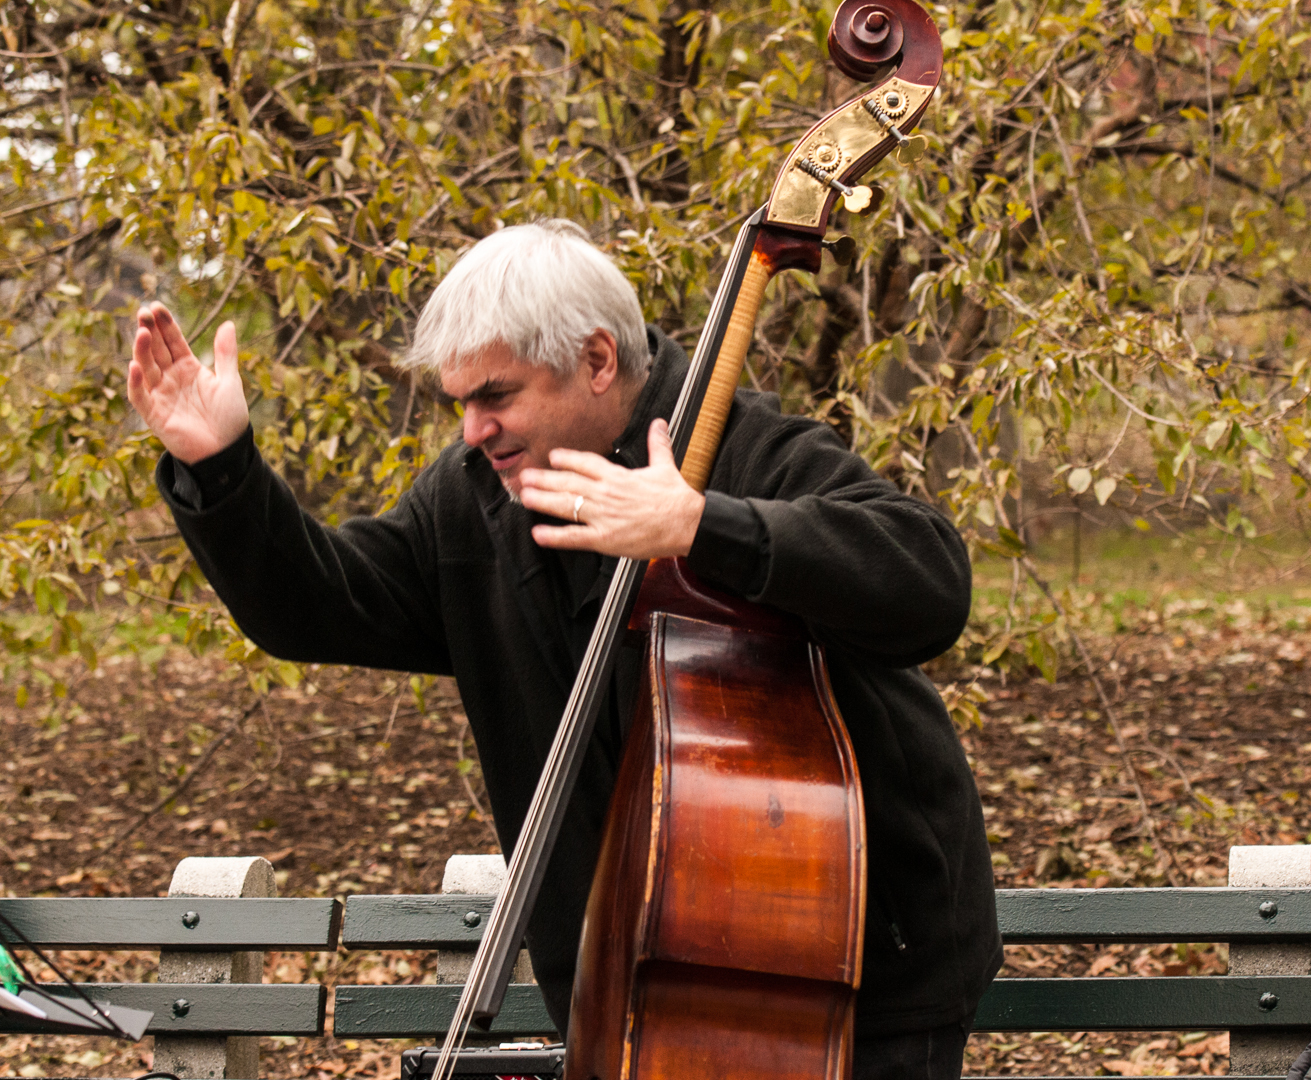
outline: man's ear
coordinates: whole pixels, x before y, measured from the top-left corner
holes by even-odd
[[[595,395],[599,396],[605,393],[615,382],[618,377],[617,343],[612,334],[604,329],[598,328],[584,340],[580,361],[585,365],[590,388]]]

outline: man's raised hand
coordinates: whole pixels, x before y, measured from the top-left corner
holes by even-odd
[[[214,341],[214,369],[205,368],[195,357],[168,309],[158,302],[138,311],[138,324],[128,376],[128,397],[143,419],[172,455],[189,465],[212,455],[235,442],[247,428],[249,415],[238,369],[238,353],[234,323],[229,321],[220,326]]]

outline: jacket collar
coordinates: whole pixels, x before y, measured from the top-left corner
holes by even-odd
[[[648,463],[647,434],[651,422],[658,418],[670,419],[687,374],[689,362],[681,346],[656,326],[647,325],[647,338],[652,360],[650,372],[625,431],[614,444],[613,457],[629,468],[645,467]]]

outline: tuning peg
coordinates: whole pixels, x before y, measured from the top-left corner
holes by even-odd
[[[849,236],[842,236],[835,240],[823,240],[822,245],[834,258],[839,265],[848,265],[855,260],[857,252],[856,242]]]
[[[927,147],[927,139],[921,135],[907,137],[897,126],[893,117],[872,98],[864,101],[864,108],[898,143],[897,159],[904,166],[916,163],[923,157]]]
[[[808,158],[801,157],[795,160],[794,166],[842,195],[845,208],[850,212],[858,214],[866,214],[878,209],[884,197],[884,192],[880,187],[863,185],[852,187],[840,181],[825,169]]]
[[[866,212],[870,206],[872,199],[872,192],[869,187],[861,185],[852,188],[850,192],[843,197],[843,204],[848,212],[859,214]]]
[[[927,149],[927,139],[920,134],[909,138],[897,151],[897,160],[904,166],[909,166],[921,160]]]
[[[850,194],[844,195],[843,203],[846,210],[852,213],[864,215],[874,212],[880,207],[884,197],[884,192],[882,188],[876,185],[861,185],[852,189]]]

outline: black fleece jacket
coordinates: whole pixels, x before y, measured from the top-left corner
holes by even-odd
[[[989,851],[973,778],[942,701],[917,664],[949,648],[964,627],[972,583],[966,550],[954,527],[939,512],[875,475],[825,424],[781,414],[775,396],[739,390],[711,478],[712,497],[689,559],[692,570],[715,583],[802,617],[827,649],[833,689],[852,739],[863,785],[868,841],[869,893],[863,978],[857,1006],[857,1037],[918,1030],[955,1022],[970,1015],[1001,962]],[[513,849],[615,561],[541,550],[529,535],[535,515],[510,500],[481,452],[456,442],[422,473],[393,510],[331,529],[314,522],[248,441],[245,448],[187,469],[165,454],[156,479],[202,569],[247,636],[280,658],[455,675],[474,734],[502,847]],[[582,916],[642,659],[630,648],[621,657],[527,935],[534,968],[552,1016],[564,1032]],[[653,327],[651,373],[613,458],[631,468],[646,465],[646,430],[655,416],[669,418],[688,364],[681,348]],[[196,475],[220,498],[199,500]]]

